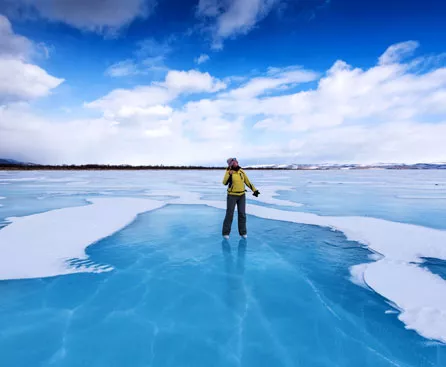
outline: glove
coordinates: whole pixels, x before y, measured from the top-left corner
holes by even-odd
[[[260,193],[257,189],[253,194],[253,196],[258,197]]]

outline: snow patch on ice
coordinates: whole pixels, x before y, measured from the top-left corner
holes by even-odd
[[[368,257],[371,261],[372,260],[376,261],[382,259],[383,257],[382,255],[375,253],[371,253],[373,254],[368,255]]]
[[[89,200],[90,205],[60,209],[23,217],[8,218],[12,223],[0,230],[0,280],[9,279],[37,278],[89,271],[103,271],[108,269],[103,266],[87,266],[71,267],[66,263],[70,259],[86,259],[85,248],[89,245],[116,232],[132,222],[139,213],[156,209],[165,206],[163,202],[146,199],[126,198],[98,198]]]
[[[368,264],[361,264],[353,266],[350,268],[350,272],[351,276],[350,279],[353,283],[363,287],[365,288],[369,288],[366,283],[364,279],[364,275],[366,270],[368,266]]]
[[[407,329],[411,329],[416,331],[421,335],[427,338],[432,339],[439,340],[446,343],[446,282],[440,277],[414,264],[385,260],[381,260],[368,265],[367,270],[364,274],[365,282],[377,292],[397,305],[401,312],[398,318],[405,323]]]
[[[293,187],[281,186],[267,186],[262,189],[259,197],[254,200],[264,203],[281,206],[298,207],[304,206],[303,204],[294,202],[289,200],[276,198],[275,196],[278,196],[278,191],[291,191],[295,189]]]
[[[201,198],[201,194],[196,192],[184,191],[162,190],[147,190],[144,195],[150,197],[160,197],[158,196],[174,197],[166,201],[167,203],[172,204],[196,204],[200,203]]]

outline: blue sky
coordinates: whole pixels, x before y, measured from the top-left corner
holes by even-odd
[[[446,161],[446,147],[441,138],[446,132],[446,4],[430,0],[419,2],[395,1],[305,0],[198,0],[194,1],[116,0],[65,0],[56,2],[49,0],[0,0],[0,156],[45,163],[220,164],[229,156],[236,156],[245,164],[261,163],[394,162]]]

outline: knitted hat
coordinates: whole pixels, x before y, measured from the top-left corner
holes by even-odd
[[[231,163],[237,159],[234,158],[228,158],[227,161],[228,166],[230,166],[233,164]]]

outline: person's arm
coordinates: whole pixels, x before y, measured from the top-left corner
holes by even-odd
[[[223,179],[223,185],[227,185],[231,174],[232,174],[232,171],[228,169],[227,168]]]
[[[250,188],[256,197],[260,194],[258,190],[255,187],[250,181],[246,173],[243,170],[244,181],[246,185]]]

